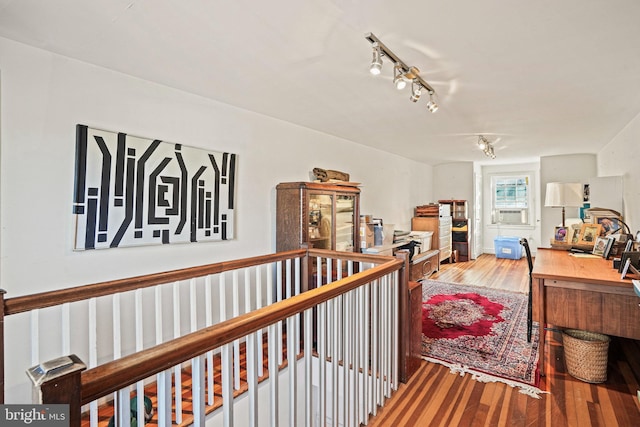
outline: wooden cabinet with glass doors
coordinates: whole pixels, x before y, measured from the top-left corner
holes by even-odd
[[[352,252],[358,250],[360,246],[359,237],[359,202],[360,188],[352,186],[307,182],[289,182],[276,185],[276,250],[281,251],[299,249],[301,245],[306,244],[313,248]]]

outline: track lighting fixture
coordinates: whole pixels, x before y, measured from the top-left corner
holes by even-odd
[[[433,97],[434,93],[431,91],[429,91],[429,101],[427,104],[427,108],[431,113],[435,113],[438,109],[439,108],[437,104],[433,99]]]
[[[420,83],[417,83],[415,79],[412,82],[412,94],[409,99],[413,102],[417,102],[419,99],[421,95],[421,87]]]
[[[375,75],[379,75],[381,73],[382,63],[382,53],[380,47],[374,44],[373,49],[373,56],[372,61],[370,66],[370,70],[371,74]]]
[[[364,36],[372,44],[373,50],[373,59],[370,68],[370,72],[375,75],[380,75],[382,67],[382,58],[386,57],[394,63],[394,74],[393,83],[398,90],[402,90],[411,80],[412,92],[410,99],[413,102],[418,102],[424,88],[429,94],[429,101],[426,108],[433,113],[437,111],[438,106],[434,100],[435,91],[419,74],[419,70],[415,67],[407,65],[391,51],[372,33],[369,33]]]
[[[403,90],[406,86],[406,81],[404,77],[404,73],[400,64],[396,63],[394,67],[394,77],[393,82],[395,86],[398,90]]]
[[[479,148],[483,150],[484,154],[492,159],[496,158],[494,151],[494,149],[492,143],[486,139],[483,135],[479,135],[478,141],[477,143],[479,147]]]

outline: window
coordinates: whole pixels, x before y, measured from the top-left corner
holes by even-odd
[[[492,176],[491,184],[492,186],[492,224],[517,225],[530,225],[530,208],[531,204],[530,175],[511,175],[509,176]]]

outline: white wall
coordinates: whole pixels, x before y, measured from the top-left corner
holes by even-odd
[[[473,162],[456,162],[452,163],[440,164],[433,167],[433,192],[435,200],[444,199],[459,199],[466,200],[471,204],[473,201],[473,171],[474,169]],[[468,210],[472,210],[471,205]]]
[[[467,200],[469,224],[471,232],[469,239],[470,259],[475,259],[477,256],[474,249],[474,235],[473,228],[474,222],[473,218],[474,206],[474,166],[473,162],[454,162],[452,163],[440,164],[433,167],[433,187],[434,201],[446,199]]]
[[[1,103],[0,226],[0,287],[7,291],[7,298],[15,296],[272,252],[275,247],[275,184],[285,181],[307,181],[313,167],[341,170],[351,174],[351,180],[362,183],[362,212],[371,213],[408,230],[414,206],[432,199],[432,167],[279,120],[135,78],[0,38]],[[74,230],[71,211],[74,172],[75,128],[77,123],[219,151],[229,151],[238,155],[236,240],[222,243],[183,244],[73,252],[72,244]],[[22,366],[29,357],[9,352],[6,366],[8,403],[28,402],[31,396]],[[12,343],[26,338],[8,329],[4,349],[12,349]]]
[[[546,184],[550,182],[563,182],[567,183],[571,182],[588,183],[590,178],[597,176],[597,162],[595,154],[575,154],[573,155],[551,156],[541,157],[540,162],[540,181],[542,212],[542,236],[541,247],[550,247],[550,242],[553,236],[555,226],[561,224],[562,220],[562,212],[560,208],[543,207],[546,194]],[[579,217],[579,208],[571,208],[567,207],[565,210],[567,219]]]
[[[532,252],[535,253],[540,241],[540,192],[539,188],[540,176],[539,171],[540,165],[537,163],[520,163],[522,164],[504,165],[486,165],[482,166],[482,190],[483,194],[482,198],[483,202],[482,212],[483,222],[483,253],[495,253],[495,244],[494,240],[497,236],[522,237],[527,238]],[[495,225],[491,224],[492,212],[492,198],[491,179],[492,175],[499,175],[501,174],[529,174],[533,177],[530,183],[530,188],[532,195],[533,208],[530,214],[534,225],[528,226]]]
[[[623,216],[634,234],[640,229],[640,151],[637,146],[640,138],[640,113],[608,144],[598,152],[597,161],[598,176],[623,176],[623,203],[624,207]]]

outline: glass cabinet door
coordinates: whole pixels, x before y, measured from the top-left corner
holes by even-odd
[[[309,213],[308,224],[309,240],[312,244],[314,248],[333,250],[332,237],[333,207],[333,196],[325,194],[311,194],[309,197]]]
[[[336,241],[335,250],[340,251],[354,252],[355,223],[355,197],[348,195],[337,195],[336,206]]]

